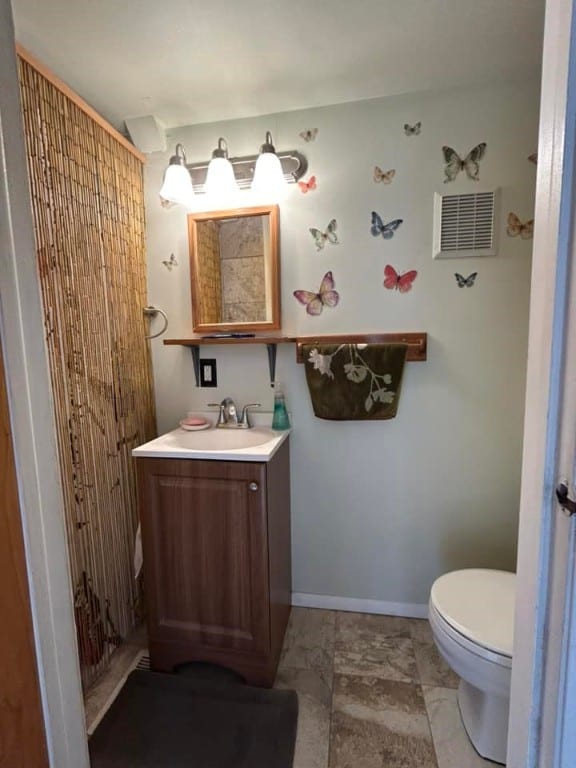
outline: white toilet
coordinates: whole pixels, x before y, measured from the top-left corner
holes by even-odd
[[[432,586],[429,604],[429,620],[436,645],[448,664],[461,678],[458,693],[458,700],[463,723],[473,745],[481,756],[496,762],[505,763],[507,742],[512,657],[515,590],[515,573],[483,569],[468,569],[448,573],[437,579]]]

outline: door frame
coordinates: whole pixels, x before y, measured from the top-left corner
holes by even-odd
[[[559,513],[554,494],[561,460],[562,418],[570,393],[564,390],[564,380],[576,373],[576,367],[568,355],[567,339],[576,322],[576,316],[569,323],[570,300],[576,301],[576,284],[569,288],[572,279],[575,181],[574,154],[576,140],[574,39],[576,31],[572,0],[547,0],[544,41],[533,257],[519,534],[518,545],[517,584],[508,753],[508,765],[512,768],[560,768],[561,745],[564,735],[558,726],[563,722],[567,701],[563,694],[566,662],[561,630],[570,614],[569,597],[570,541],[574,534],[574,524]]]
[[[3,77],[0,92],[0,334],[2,340],[28,577],[38,672],[50,765],[59,768],[88,768],[89,764],[66,540],[62,514],[63,502],[58,469],[59,465],[37,268],[14,42],[14,32],[10,0],[0,0],[0,71]]]

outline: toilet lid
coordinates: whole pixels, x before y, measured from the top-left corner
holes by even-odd
[[[482,569],[468,569],[448,573],[437,579],[433,584],[430,598],[433,605],[444,620],[465,637],[477,644],[499,654],[512,657],[513,642],[515,588],[515,574],[510,572]]]

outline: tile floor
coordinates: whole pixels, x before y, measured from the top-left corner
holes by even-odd
[[[436,652],[427,620],[421,620],[294,607],[292,611],[277,676],[276,687],[296,689],[299,699],[299,719],[294,768],[496,768],[497,764],[481,759],[469,743],[460,720],[456,698],[458,680]],[[86,701],[88,726],[95,721],[98,712],[127,672],[144,643],[141,635],[121,648],[111,670],[89,693]]]
[[[494,768],[496,764],[480,758],[469,743],[460,720],[456,698],[458,679],[445,664],[436,650],[428,623],[424,620],[298,608],[293,608],[276,681],[276,687],[296,689],[299,697],[300,711],[294,768]]]

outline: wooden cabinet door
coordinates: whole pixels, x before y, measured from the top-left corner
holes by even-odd
[[[265,464],[232,462],[160,459],[138,459],[138,469],[143,532],[145,573],[150,615],[149,627],[152,642],[266,654],[270,647]]]

